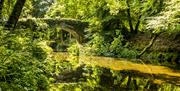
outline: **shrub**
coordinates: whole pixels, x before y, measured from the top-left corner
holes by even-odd
[[[13,33],[1,31],[0,36],[1,34],[0,45],[0,88],[4,91],[10,90],[10,91],[15,89],[19,91],[22,90],[47,90],[49,82],[48,81],[48,73],[50,73],[50,70],[48,70],[48,62],[50,61],[48,58],[48,53],[42,47],[32,40],[32,35],[31,37],[29,31],[21,31],[21,33],[13,32]]]
[[[105,36],[98,34],[100,33],[95,33],[92,37],[92,39],[86,47],[85,45],[85,50],[83,51],[87,51],[89,52],[85,52],[83,53],[94,55],[109,56],[119,57],[126,58],[136,58],[137,54],[137,51],[135,50],[131,50],[133,49],[128,48],[128,44],[127,42],[125,46],[123,43],[124,41],[123,36],[120,31],[121,30],[115,30],[116,33],[113,39],[113,41],[111,41],[105,40]]]
[[[70,54],[76,56],[80,55],[79,54],[79,48],[77,43],[72,44],[68,49],[67,49]]]
[[[123,48],[119,54],[118,53],[118,57],[127,58],[136,58],[137,54],[138,53],[134,50],[131,50],[127,48]]]

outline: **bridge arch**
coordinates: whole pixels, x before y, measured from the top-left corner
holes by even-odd
[[[82,33],[75,29],[71,26],[67,25],[64,24],[64,25],[59,26],[60,29],[64,31],[69,32],[77,41],[77,42],[81,44],[83,41],[83,37],[84,37],[83,33]]]
[[[78,20],[66,18],[31,18],[27,19],[21,19],[18,21],[17,28],[23,28],[21,27],[29,28],[33,30],[36,30],[38,26],[37,22],[38,23],[39,22],[47,24],[47,27],[50,28],[56,28],[54,27],[61,28],[63,30],[68,32],[72,34],[72,35],[78,42],[79,43],[81,44],[83,42],[84,34],[85,36],[85,31],[84,31],[87,26],[88,28],[88,24],[89,23]]]

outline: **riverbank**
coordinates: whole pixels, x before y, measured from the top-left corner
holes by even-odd
[[[143,60],[146,60],[143,62],[147,63],[161,65],[168,66],[173,68],[180,69],[179,67],[180,63],[180,32],[176,31],[176,32],[169,33],[165,32],[160,34],[156,39],[151,47],[148,49],[146,51],[140,58]],[[142,51],[148,44],[151,39],[152,36],[150,34],[146,33],[142,33],[138,34],[132,38],[127,41],[130,43],[130,47],[139,51]]]

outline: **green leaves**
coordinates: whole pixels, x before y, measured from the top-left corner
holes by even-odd
[[[126,3],[126,0],[106,0],[107,4],[107,7],[111,10],[109,12],[111,13],[109,14],[116,15],[120,12],[118,11],[121,11],[126,10],[128,7]]]
[[[27,30],[25,30],[20,31],[16,31],[12,33],[5,33],[2,31],[0,35],[1,35],[0,50],[0,88],[3,90],[15,90],[13,89],[20,90],[47,90],[49,82],[48,81],[48,77],[47,73],[50,73],[49,68],[49,64],[47,63],[51,60],[48,57],[49,49],[42,44],[44,43],[40,43],[38,44],[30,39],[32,38],[31,34],[32,33]],[[43,56],[43,58],[42,59],[38,59],[37,56],[39,57]],[[36,49],[37,45],[38,45],[39,50]],[[38,52],[38,55],[34,55],[34,53],[36,53]],[[39,51],[41,49],[42,49],[40,52]]]
[[[179,15],[180,17],[180,10],[179,12],[180,6],[179,7],[180,2],[177,0],[170,0],[170,2],[168,1],[167,0],[165,6],[166,4],[166,6],[162,12],[156,16],[148,18],[147,23],[148,23],[147,25],[147,29],[154,29],[154,32],[171,31],[175,31],[180,29],[177,28],[180,26],[179,22],[180,18]]]

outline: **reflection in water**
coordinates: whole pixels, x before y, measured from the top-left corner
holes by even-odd
[[[52,90],[57,89],[75,91],[73,90],[82,91],[107,91],[132,90],[144,91],[145,90],[152,91],[156,90],[163,91],[180,91],[180,71],[170,69],[170,68],[159,66],[140,64],[130,62],[126,59],[121,59],[105,57],[83,56],[76,57],[68,55],[64,53],[57,53],[53,55],[57,62],[56,67],[58,62],[63,65],[58,64],[59,68],[55,67],[62,70],[56,75],[55,76],[56,81],[55,82],[59,85],[52,86]],[[68,60],[69,61],[64,61],[64,60]]]

